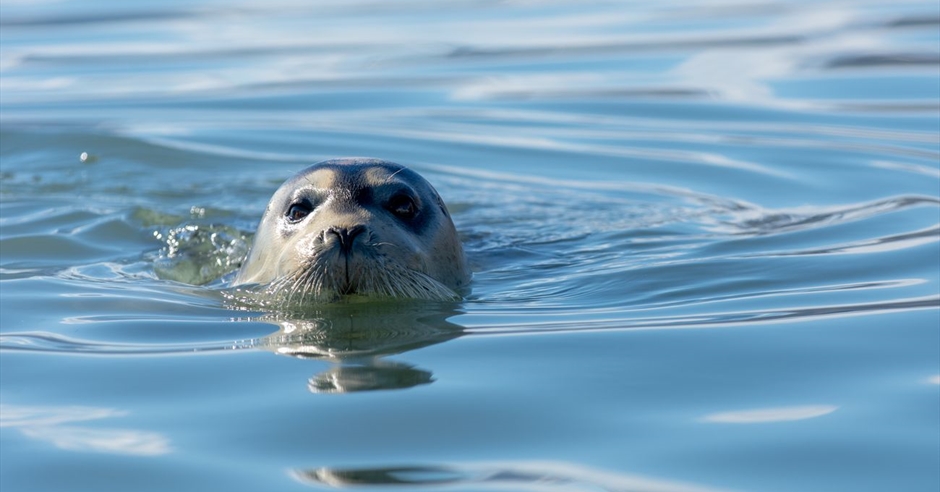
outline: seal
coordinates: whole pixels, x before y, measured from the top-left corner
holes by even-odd
[[[249,253],[233,281],[233,286],[252,284],[264,285],[266,293],[273,294],[290,303],[332,302],[346,295],[437,300],[459,300],[458,293],[469,285],[470,275],[463,250],[449,212],[435,189],[419,174],[401,165],[378,159],[346,158],[320,162],[302,170],[282,184],[272,197],[260,222]]]

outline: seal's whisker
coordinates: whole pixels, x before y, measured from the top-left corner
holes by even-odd
[[[380,297],[425,299],[432,300],[450,300],[458,298],[455,292],[434,279],[423,273],[405,268],[398,265],[389,265],[384,263],[376,267],[357,269],[349,279],[356,287],[355,293]],[[302,303],[324,301],[334,298],[342,289],[328,272],[328,268],[322,264],[313,263],[309,267],[294,275],[278,279],[269,285],[268,291],[277,295],[280,306],[286,308]]]

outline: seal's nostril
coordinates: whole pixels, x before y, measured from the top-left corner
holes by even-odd
[[[341,249],[346,252],[350,251],[355,238],[367,230],[366,226],[362,225],[357,225],[349,228],[333,227],[327,229],[326,233],[336,235],[340,242]]]

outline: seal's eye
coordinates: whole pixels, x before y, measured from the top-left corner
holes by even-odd
[[[417,207],[414,200],[410,196],[403,194],[399,194],[394,196],[393,196],[386,206],[387,210],[397,217],[404,220],[409,220],[415,217],[417,213]]]
[[[303,201],[291,204],[287,211],[286,216],[289,221],[295,223],[300,221],[312,212],[312,205],[307,200]]]

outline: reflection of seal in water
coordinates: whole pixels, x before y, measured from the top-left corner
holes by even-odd
[[[357,303],[337,303],[317,305],[313,316],[281,318],[278,314],[261,317],[277,324],[280,328],[277,332],[251,341],[249,345],[253,348],[304,359],[317,359],[334,363],[329,369],[309,378],[308,389],[315,393],[344,393],[377,390],[402,389],[430,383],[434,381],[432,372],[401,361],[388,360],[386,356],[405,353],[420,348],[454,339],[463,334],[464,328],[446,320],[457,314],[456,303],[429,303],[385,302],[371,304],[367,310]]]
[[[470,277],[461,245],[451,219],[437,192],[419,175],[398,164],[372,159],[341,159],[321,162],[305,169],[284,183],[273,195],[258,228],[251,251],[234,280],[234,284],[266,284],[269,291],[289,301],[331,301],[346,293],[382,297],[445,300],[458,298],[456,292],[467,285]]]

